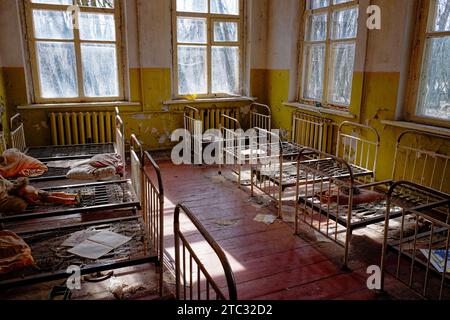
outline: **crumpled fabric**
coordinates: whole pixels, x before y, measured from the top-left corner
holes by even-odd
[[[48,167],[38,160],[26,155],[22,153],[16,149],[10,149],[6,150],[0,158],[0,175],[5,178],[24,177],[38,177],[43,175],[48,171]]]
[[[115,177],[117,174],[123,176],[125,172],[124,164],[120,155],[116,154],[101,154],[95,156],[88,160],[81,161],[77,165],[73,166],[66,176],[68,179],[81,180],[95,180],[100,181],[109,180]]]
[[[122,175],[124,174],[124,164],[122,159],[120,155],[116,154],[102,154],[92,157],[89,163],[92,166],[96,168],[114,167],[116,169],[116,173]]]
[[[6,231],[0,231],[0,274],[4,274],[12,272],[18,270],[22,269],[35,263],[31,253],[31,249],[25,242],[25,241],[13,232],[4,230]]]
[[[23,199],[14,194],[21,188],[24,187],[27,183],[26,179],[19,179],[14,182],[9,181],[0,176],[0,212],[13,214],[16,213],[21,213],[25,211],[29,204]]]
[[[386,198],[385,194],[376,191],[360,189],[358,193],[354,193],[352,199],[352,205],[357,205],[370,203],[383,200]],[[343,192],[339,192],[337,189],[332,189],[331,192],[325,191],[321,194],[317,192],[316,197],[323,203],[329,204],[348,205],[349,203],[349,196]]]

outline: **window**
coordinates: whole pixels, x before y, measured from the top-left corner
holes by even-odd
[[[199,97],[241,95],[242,63],[242,22],[243,0],[173,0],[175,5],[174,20],[174,61],[176,97],[191,95]]]
[[[320,104],[324,106],[330,106],[349,107],[351,101],[352,85],[356,51],[356,44],[358,28],[358,18],[359,12],[358,1],[346,0],[309,0],[306,4],[304,19],[305,23],[304,27],[301,63],[302,75],[300,93],[301,102],[312,104]]]
[[[122,72],[120,68],[121,55],[119,26],[120,16],[119,0],[26,0],[25,5],[31,64],[33,77],[34,94],[36,102],[76,102],[123,99],[123,89]]]
[[[411,71],[412,79],[411,91],[406,100],[409,108],[407,111],[407,119],[436,123],[443,123],[448,125],[450,118],[450,4],[450,0],[427,0],[420,3],[419,10],[420,20],[419,20],[417,36],[418,43],[415,47],[415,51],[413,55]]]

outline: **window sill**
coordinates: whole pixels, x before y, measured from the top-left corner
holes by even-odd
[[[60,109],[68,108],[66,109],[81,108],[104,107],[138,106],[141,106],[141,103],[139,102],[115,101],[117,102],[99,102],[77,103],[62,103],[40,104],[35,104],[20,106],[18,106],[17,110],[30,110],[49,109],[53,109],[57,108]]]
[[[284,102],[283,105],[288,106],[307,111],[317,111],[326,114],[335,115],[350,119],[355,119],[356,117],[357,116],[353,114],[348,111],[344,111],[327,108],[321,107],[316,107],[303,104],[295,102]]]
[[[413,122],[401,121],[382,120],[381,123],[385,125],[402,128],[415,130],[429,133],[442,135],[450,137],[450,129],[442,127],[427,125]]]
[[[165,105],[170,105],[191,104],[212,103],[234,102],[252,102],[256,101],[256,98],[250,97],[239,96],[237,97],[231,97],[209,98],[204,98],[192,100],[184,99],[177,99],[165,101],[162,103]]]

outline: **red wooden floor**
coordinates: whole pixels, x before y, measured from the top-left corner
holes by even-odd
[[[369,290],[366,284],[368,276],[365,271],[370,264],[379,264],[379,248],[364,237],[355,237],[356,247],[352,250],[349,267],[352,271],[342,271],[340,261],[343,251],[341,247],[318,236],[307,227],[302,228],[301,236],[294,236],[292,224],[278,220],[270,225],[254,221],[257,214],[277,214],[274,206],[258,206],[251,198],[248,189],[241,190],[229,179],[218,177],[217,168],[211,167],[176,166],[168,162],[161,162],[161,166],[165,188],[166,202],[166,248],[170,255],[174,257],[173,234],[173,211],[176,204],[182,202],[187,205],[224,250],[231,264],[236,280],[239,299],[390,299],[414,299],[418,297],[401,284],[389,277],[386,286],[388,294],[381,295]],[[203,256],[205,265],[211,265],[218,277],[219,284],[224,287],[224,279],[220,277],[220,269],[217,263],[207,260],[214,260],[214,256],[205,252]],[[193,242],[202,240],[198,237],[192,237]],[[197,244],[201,254],[202,246]]]

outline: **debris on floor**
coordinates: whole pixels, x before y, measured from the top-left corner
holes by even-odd
[[[274,223],[276,221],[277,217],[273,215],[268,215],[260,214],[255,217],[254,221],[259,222],[266,223],[264,224],[270,225]]]

